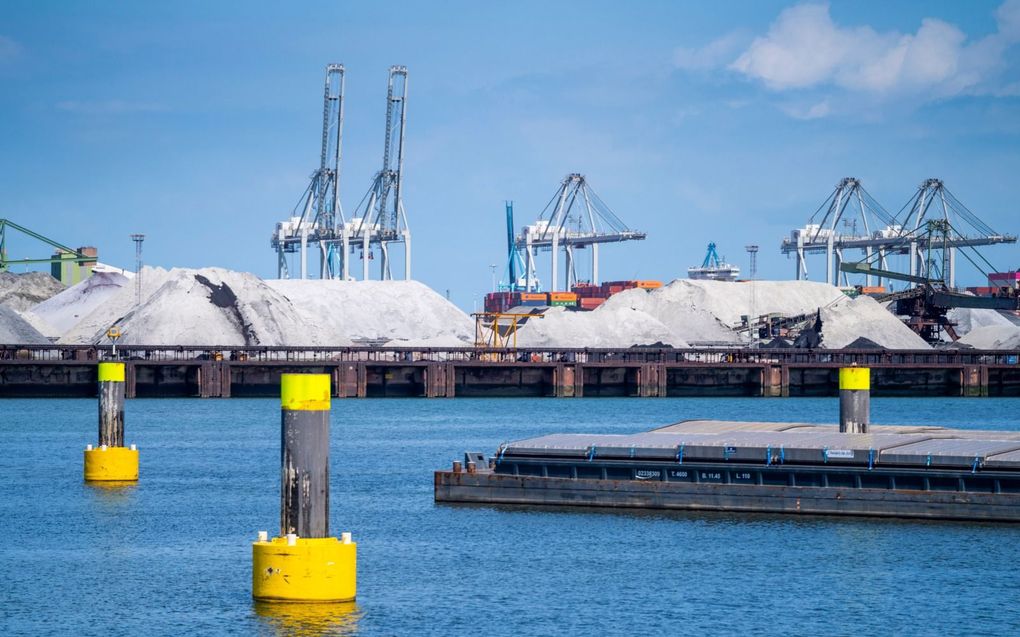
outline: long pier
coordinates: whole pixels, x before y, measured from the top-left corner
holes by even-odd
[[[1020,396],[1020,351],[922,350],[677,349],[667,348],[589,349],[384,348],[376,347],[215,347],[117,346],[64,345],[0,346],[0,397],[73,397],[96,396],[98,361],[115,359],[125,362],[127,397],[195,397],[212,398],[276,396],[282,373],[306,372],[331,374],[335,398],[392,397],[592,397],[757,396],[768,397],[836,395],[838,368],[857,365],[871,368],[874,395],[923,396]]]

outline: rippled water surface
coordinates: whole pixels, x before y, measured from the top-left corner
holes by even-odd
[[[358,602],[341,606],[260,606],[250,600],[250,543],[259,529],[275,532],[278,521],[279,404],[272,400],[136,400],[128,402],[126,439],[141,448],[141,481],[134,487],[104,490],[81,482],[82,448],[96,439],[96,402],[87,400],[10,400],[0,402],[0,479],[4,490],[0,502],[0,632],[7,635],[358,634],[372,635],[725,634],[868,635],[1020,634],[1020,526],[778,516],[437,506],[432,500],[432,473],[467,450],[493,451],[501,441],[555,432],[633,432],[687,418],[831,421],[837,416],[836,399],[560,399],[350,400],[333,402],[331,533],[351,531],[359,545]],[[1017,399],[873,399],[872,414],[875,422],[1020,429]]]

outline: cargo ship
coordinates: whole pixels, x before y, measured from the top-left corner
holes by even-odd
[[[719,256],[716,250],[716,244],[713,242],[708,244],[707,254],[701,266],[693,266],[688,269],[688,275],[689,279],[704,280],[727,281],[729,282],[736,281],[740,273],[740,268],[735,265],[727,263]]]

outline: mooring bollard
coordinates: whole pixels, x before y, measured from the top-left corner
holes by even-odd
[[[88,444],[84,453],[84,480],[89,481],[138,481],[139,454],[135,446],[124,447],[125,364],[121,362],[99,362],[98,367],[99,397],[98,419],[99,423],[99,445],[97,449]]]
[[[329,536],[329,452],[330,374],[283,374],[281,380],[281,490],[280,535],[271,539],[263,530],[253,544],[252,592],[257,601],[314,602],[335,602],[350,601],[356,598],[356,546],[349,533],[342,533],[342,539]]]
[[[870,368],[865,368],[852,367],[839,369],[840,420],[840,432],[851,433],[867,433],[870,420]]]

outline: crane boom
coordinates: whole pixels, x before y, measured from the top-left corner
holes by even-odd
[[[865,262],[845,262],[840,264],[840,270],[844,272],[876,276],[882,278],[896,280],[900,280],[920,284],[925,284],[929,282],[928,278],[920,276],[912,275],[876,268]]]

